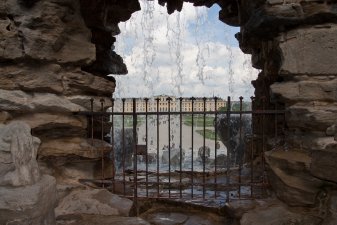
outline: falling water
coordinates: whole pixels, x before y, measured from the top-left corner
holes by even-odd
[[[200,9],[196,7],[195,9],[196,15],[195,30],[194,28],[195,36],[195,40],[198,50],[196,59],[196,63],[198,68],[197,75],[198,79],[204,84],[204,78],[205,80],[204,73],[204,69],[206,65],[206,58],[204,57],[209,57],[210,52],[208,42],[209,44],[209,33],[205,32],[204,31],[204,30],[200,28],[203,27],[207,24],[207,25],[211,25],[206,22],[208,22],[208,18],[207,13],[204,12],[206,11],[201,11]]]
[[[165,8],[160,6],[154,1],[140,0],[142,11],[135,13],[125,24],[120,24],[121,34],[117,36],[116,47],[116,52],[122,56],[129,70],[129,76],[115,76],[117,83],[115,97],[150,97],[162,94],[178,96],[212,96],[216,95],[236,97],[241,95],[252,96],[252,88],[249,82],[256,77],[257,71],[251,68],[250,57],[244,55],[238,48],[238,44],[233,42],[233,30],[226,28],[224,24],[218,25],[210,18],[210,14],[205,7],[192,8],[191,4],[184,3],[184,7],[181,13],[176,12],[168,16]],[[172,123],[170,132],[168,131],[167,116],[158,116],[159,120],[154,116],[149,116],[147,138],[145,130],[145,123],[139,126],[137,143],[145,145],[147,139],[149,154],[158,152],[162,164],[163,145],[167,145],[167,141],[172,134],[171,144],[175,143],[177,147],[179,140],[178,123],[180,118],[171,116]],[[197,149],[204,144],[195,140],[203,139],[194,137],[194,146],[192,150],[190,138],[186,134],[190,131],[190,127],[183,125],[184,141],[181,145],[186,153],[183,169],[191,169],[191,151],[194,155],[194,170],[202,171],[202,165],[196,161]],[[221,142],[221,146],[217,152],[217,156],[228,154],[225,147]],[[156,162],[148,166],[149,170],[157,171]],[[167,165],[161,165],[160,171],[168,171]],[[161,126],[160,135],[157,139],[156,129]],[[206,146],[214,146],[214,142],[208,141]],[[145,164],[140,164],[139,168],[146,170]],[[116,141],[121,139],[117,132],[115,136]],[[215,151],[213,148],[211,158],[215,158]],[[119,127],[123,124],[119,118]]]
[[[182,33],[180,13],[176,13],[175,20],[171,22],[168,15],[166,17],[166,29],[167,27],[166,33],[166,37],[168,41],[168,49],[171,61],[174,62],[174,66],[171,67],[171,79],[174,89],[172,94],[176,93],[181,96],[183,94],[183,90],[181,88],[183,80],[183,57],[181,53],[182,43]]]
[[[146,86],[149,90],[153,90],[153,85],[154,85],[152,73],[153,75],[155,71],[154,63],[156,56],[156,48],[153,42],[154,42],[154,28],[155,30],[154,21],[154,6],[155,2],[153,1],[145,1],[144,3],[144,7],[142,11],[141,24],[143,39],[143,53],[142,72],[143,72],[142,76]]]
[[[115,76],[117,83],[115,97],[149,97],[154,95],[165,94],[179,96],[198,96],[203,95],[208,96],[217,95],[223,97],[228,95],[235,97],[242,95],[249,98],[253,93],[253,89],[250,83],[257,75],[257,71],[251,67],[250,56],[246,56],[240,51],[234,38],[234,31],[219,21],[214,22],[218,10],[214,8],[211,14],[205,7],[194,7],[186,2],[181,13],[175,12],[169,16],[165,8],[160,6],[154,1],[140,1],[142,10],[133,14],[131,18],[125,23],[120,23],[121,34],[116,37],[116,52],[122,56],[130,73],[126,76]]]

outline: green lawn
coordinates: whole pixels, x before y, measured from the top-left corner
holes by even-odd
[[[195,127],[203,127],[204,125],[204,116],[202,115],[194,115],[193,120],[194,120],[193,123]],[[192,126],[192,116],[190,115],[185,115],[183,119],[183,123],[188,126]],[[205,119],[205,126],[208,127],[213,127],[213,125],[214,117],[206,116]]]
[[[215,140],[215,134],[214,130],[206,129],[205,130],[205,139]],[[196,130],[197,133],[203,136],[204,136],[204,130]],[[218,140],[218,137],[217,138]]]
[[[127,127],[133,127],[133,117],[130,115],[126,115],[124,118],[124,126]],[[114,123],[116,127],[122,127],[122,116],[115,116],[114,119]],[[138,117],[137,120],[137,127],[141,126],[145,121],[145,117]]]

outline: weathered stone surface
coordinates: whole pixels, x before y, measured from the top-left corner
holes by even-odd
[[[334,124],[327,128],[326,133],[327,136],[334,136],[337,132],[337,123],[335,124]]]
[[[273,94],[282,99],[288,101],[300,101],[304,102],[317,101],[326,101],[330,102],[337,101],[337,78],[324,81],[311,80],[303,81],[295,81],[276,83],[272,84],[270,88]]]
[[[317,194],[320,190],[320,188],[324,183],[323,181],[318,179],[311,176],[310,172],[310,168],[311,158],[308,153],[304,152],[295,151],[291,151],[273,150],[265,153],[266,162],[269,168],[269,179],[272,186],[278,198],[285,202],[289,205],[296,206],[311,206],[315,204],[315,199]]]
[[[7,90],[20,90],[30,92],[46,92],[66,95],[87,94],[110,96],[114,92],[115,84],[114,80],[95,76],[79,69],[73,68],[71,69],[63,67],[57,64],[49,64],[43,65],[31,63],[29,65],[23,64],[8,65],[0,67],[0,88]]]
[[[59,202],[65,197],[71,193],[72,191],[77,190],[85,190],[87,187],[83,185],[79,184],[60,183],[59,184],[58,182],[56,186],[57,194],[57,202]]]
[[[334,61],[337,51],[337,43],[336,39],[337,31],[337,25],[327,24],[324,26],[320,26],[298,29],[286,33],[282,36],[283,40],[281,41],[280,46],[283,61],[281,68],[280,74],[295,74],[318,75],[331,75],[329,74],[335,75],[337,72],[337,65]],[[319,63],[317,63],[317,57],[319,57]]]
[[[44,140],[41,145],[38,151],[39,156],[58,156],[75,155],[87,158],[100,158],[103,150],[104,154],[111,151],[111,145],[104,141],[99,140],[95,139],[90,139],[74,137],[75,138],[66,138],[56,139]]]
[[[70,95],[77,95],[81,94],[94,95],[100,95],[110,97],[115,90],[115,82],[114,78],[108,77],[103,78],[101,77],[92,75],[81,70],[74,70],[63,74],[63,83],[65,87],[65,94]]]
[[[5,125],[0,124],[0,185],[4,185],[19,186],[29,185],[33,184],[39,180],[40,176],[38,165],[36,161],[37,153],[38,148],[40,144],[40,140],[37,138],[32,136],[30,127],[26,123],[22,122],[15,121]]]
[[[269,4],[265,1],[257,1],[244,1],[239,4],[238,10],[236,10],[235,1],[229,1],[229,4],[225,4],[225,7],[229,7],[233,8],[233,14],[229,14],[228,18],[234,17],[236,11],[236,15],[239,19],[239,25],[241,26],[241,30],[239,36],[240,47],[245,49],[249,48],[258,50],[261,40],[270,40],[286,30],[288,30],[307,25],[312,26],[316,24],[335,23],[336,17],[335,2],[331,2],[331,4],[322,4],[322,2],[318,0],[306,1],[283,1],[280,5],[277,0]],[[227,22],[225,19],[221,21]],[[265,59],[270,62],[271,60]]]
[[[301,132],[295,133],[288,137],[286,139],[289,144],[299,149],[308,151],[325,150],[329,150],[336,149],[337,143],[334,139],[333,137],[321,137],[322,134],[318,133],[307,133],[305,131]]]
[[[37,225],[51,225],[55,224],[54,207],[55,207],[56,197],[55,179],[50,176],[44,175],[38,182],[32,185],[19,187],[0,186],[0,224],[7,224],[28,225],[32,224]]]
[[[138,217],[126,217],[112,216],[92,215],[80,215],[76,216],[69,216],[63,217],[57,220],[57,225],[110,225],[114,224],[119,225],[150,225],[150,223]]]
[[[314,176],[324,180],[328,180],[337,183],[337,173],[336,175],[337,167],[336,163],[337,157],[337,146],[331,151],[313,151],[312,154],[312,162],[310,167],[310,171]]]
[[[309,102],[301,102],[293,104],[288,107],[289,110],[287,116],[288,126],[291,128],[305,129],[307,133],[307,131],[313,131],[325,133],[327,128],[334,124],[337,119],[337,102],[324,102],[313,101]]]
[[[322,219],[313,215],[307,215],[303,213],[290,211],[287,207],[279,203],[275,204],[277,205],[273,205],[266,207],[259,207],[244,214],[240,221],[240,225],[285,225],[301,224],[312,225],[316,225],[321,224]]]
[[[6,19],[1,18],[0,21],[0,48],[2,53],[0,57],[0,62],[3,60],[7,59],[14,60],[23,57],[22,44],[22,37],[20,37],[20,32],[19,34],[17,27],[13,24],[15,23],[8,18],[4,18]]]
[[[337,224],[337,195],[336,191],[333,191],[329,193],[329,202],[328,200],[327,205],[328,211],[326,217],[322,225],[332,225]]]
[[[87,127],[87,120],[85,117],[68,115],[62,114],[56,114],[40,113],[36,113],[34,114],[25,114],[21,116],[15,117],[15,120],[23,121],[29,125],[32,129],[39,130],[46,130],[51,129],[57,127],[76,127],[84,129]]]
[[[35,224],[40,225],[51,224],[55,224],[54,210],[56,198],[55,179],[50,176],[45,176],[40,177],[40,173],[36,159],[38,147],[41,141],[37,138],[32,136],[30,127],[26,123],[19,121],[14,121],[6,125],[0,125],[0,224],[20,224],[24,225]]]
[[[63,90],[61,73],[58,73],[62,70],[61,66],[56,64],[38,65],[31,64],[29,67],[25,65],[21,64],[17,64],[13,65],[3,66],[0,69],[1,76],[0,77],[0,89],[11,90],[36,91],[39,92],[62,93]]]
[[[94,159],[90,159],[73,155],[67,155],[62,157],[56,156],[40,157],[39,162],[39,166],[42,173],[50,175],[55,177],[58,184],[67,184],[72,185],[89,184],[90,186],[94,185],[101,186],[101,182],[98,181],[94,182],[87,182],[83,180],[88,179],[102,179],[102,174],[105,178],[112,177],[112,166],[111,159],[104,158],[103,169],[103,175],[102,172],[102,163],[101,158]]]
[[[234,201],[229,203],[224,206],[224,209],[227,215],[229,215],[234,218],[241,219],[241,218],[243,215],[245,213],[249,211],[254,209],[258,204],[259,203],[255,200],[241,200],[239,201]]]
[[[0,111],[0,123],[5,123],[6,122],[12,118],[10,114],[8,112],[4,111]]]
[[[133,203],[131,200],[117,196],[104,189],[95,189],[89,190],[76,190],[72,192],[62,200],[58,205],[55,210],[56,216],[58,217],[66,215],[78,215],[85,214],[89,215],[112,216],[128,216]]]
[[[7,111],[28,112],[61,112],[63,113],[67,112],[71,112],[84,111],[86,109],[79,105],[73,103],[64,97],[58,96],[54,94],[46,93],[42,93],[28,94],[22,91],[16,91],[0,90],[0,108]]]
[[[91,33],[84,24],[81,14],[79,1],[38,1],[28,7],[23,7],[14,0],[5,1],[4,10],[8,15],[11,15],[10,19],[6,19],[2,26],[6,31],[5,41],[2,41],[2,50],[9,53],[0,56],[0,60],[6,60],[11,59],[16,60],[28,57],[35,60],[46,61],[51,61],[61,63],[71,63],[81,65],[85,65],[91,63],[95,58],[95,47],[90,41]],[[10,22],[10,26],[6,25]]]
[[[57,113],[59,114],[51,113],[35,113],[31,114],[17,115],[15,118],[16,121],[23,121],[27,123],[32,129],[33,134],[40,138],[42,142],[47,139],[57,139],[67,137],[83,137],[83,138],[87,137],[87,118],[84,116],[76,116],[69,114],[65,114]]]
[[[96,112],[100,112],[102,109],[102,102],[100,101],[103,101],[103,110],[107,110],[112,105],[111,100],[111,98],[105,97],[90,96],[74,95],[76,96],[71,96],[67,97],[68,100],[73,103],[82,106],[87,111],[91,111],[91,99],[93,99],[93,111]]]
[[[113,44],[116,39],[112,36],[119,34],[118,22],[125,21],[130,18],[133,12],[140,10],[140,5],[138,0],[120,1],[116,2],[112,1],[106,2],[93,2],[89,0],[80,0],[82,13],[87,26],[92,29],[92,41],[96,46],[96,61],[91,65],[84,69],[87,71],[104,76],[111,74],[126,74],[127,70],[126,66],[123,62],[122,58],[113,51],[114,47]]]

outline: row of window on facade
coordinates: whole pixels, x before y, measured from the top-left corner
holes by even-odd
[[[217,98],[216,103],[214,98],[195,98],[192,103],[192,99],[184,99],[180,100],[180,99],[172,96],[157,96],[147,100],[147,111],[150,112],[157,112],[155,111],[164,112],[170,111],[175,112],[180,111],[188,112],[192,111],[215,111],[221,108],[226,107],[226,101],[221,98]],[[137,112],[146,112],[146,103],[145,99],[137,98],[135,102],[136,102],[136,108],[135,106]],[[124,98],[124,112],[133,112],[133,98]],[[114,110],[116,112],[123,112],[123,103],[122,99],[115,99]],[[170,105],[168,99],[169,97],[171,98]],[[159,101],[155,100],[159,98]]]

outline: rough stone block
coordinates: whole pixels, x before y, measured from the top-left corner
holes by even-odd
[[[13,65],[0,66],[0,89],[11,90],[20,90],[30,92],[46,92],[67,95],[81,95],[85,94],[100,95],[110,97],[115,88],[115,82],[111,79],[96,76],[78,69],[74,69],[68,70],[57,64],[38,65],[34,64],[17,64]]]
[[[50,176],[44,175],[38,182],[30,186],[16,187],[0,186],[0,224],[7,224],[28,225],[32,224],[37,225],[51,225],[55,224],[54,208],[56,201],[56,183],[54,178]]]
[[[334,124],[337,119],[337,102],[331,103],[333,102],[324,102],[313,101],[309,102],[299,102],[288,107],[288,112],[286,116],[287,120],[287,124],[289,128],[293,128],[304,129],[306,132],[311,131],[325,133],[327,128]]]
[[[277,150],[273,151],[269,151],[265,153],[266,161],[267,164],[270,169],[269,171],[269,176],[270,182],[276,194],[281,200],[285,202],[289,205],[296,206],[311,206],[315,204],[316,194],[320,191],[320,187],[323,183],[320,179],[315,178],[311,175],[309,170],[311,159],[308,153],[296,151],[284,151]]]
[[[308,214],[303,213],[293,212],[287,207],[279,203],[274,204],[276,205],[271,205],[268,207],[265,206],[254,209],[243,215],[242,219],[240,221],[240,225],[260,225],[264,224],[277,225],[304,224],[309,225],[319,225],[322,220],[321,218]]]
[[[75,155],[87,158],[101,158],[101,150],[105,154],[111,151],[111,145],[104,141],[96,139],[89,139],[76,137],[72,138],[67,137],[66,138],[52,139],[48,139],[43,141],[38,151],[39,156],[60,156]]]
[[[337,42],[335,37],[337,36],[337,26],[328,24],[325,26],[304,28],[293,30],[283,34],[283,40],[280,44],[280,48],[283,60],[280,71],[280,74],[296,74],[319,75],[324,75],[337,74],[337,65],[335,61],[337,53]]]
[[[9,186],[18,186],[31,185],[35,183],[40,177],[39,169],[36,160],[37,154],[37,150],[40,144],[40,140],[37,138],[31,135],[31,129],[26,123],[18,121],[13,121],[7,125],[0,124],[0,185]]]
[[[113,216],[128,216],[130,212],[133,203],[130,199],[122,198],[113,194],[106,190],[92,189],[94,190],[76,190],[72,192],[62,200],[58,205],[55,210],[56,216],[58,217],[66,215],[78,215],[85,214],[90,215]]]
[[[277,99],[278,98],[288,101],[337,101],[337,78],[334,77],[334,79],[328,79],[324,81],[313,80],[301,81],[294,81],[275,83],[271,85],[271,91]]]
[[[310,171],[314,176],[324,180],[328,180],[330,181],[337,182],[337,172],[336,174],[337,168],[337,163],[336,165],[337,159],[337,148],[333,151],[313,151],[312,154],[312,160],[310,168]]]
[[[70,112],[85,111],[85,109],[81,106],[73,103],[64,97],[53,94],[47,93],[36,93],[33,95],[26,93],[22,91],[16,91],[0,90],[0,108],[7,111],[12,111],[25,112],[29,111],[40,112],[63,112],[61,113]]]

